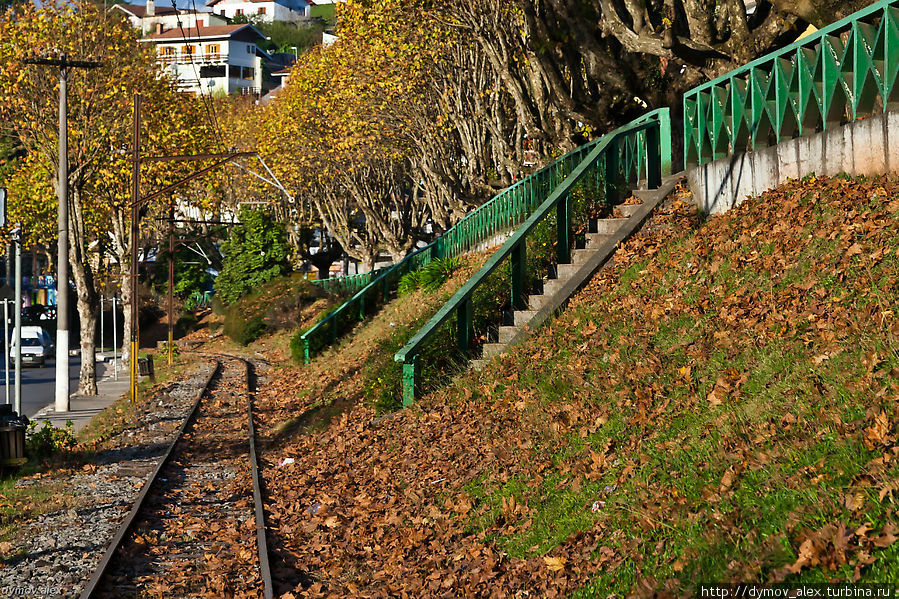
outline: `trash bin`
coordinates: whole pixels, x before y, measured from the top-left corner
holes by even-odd
[[[138,358],[138,370],[140,376],[149,376],[152,380],[155,376],[155,374],[152,356],[148,356],[144,358]]]
[[[25,436],[26,430],[25,419],[21,418],[12,410],[12,406],[8,404],[1,404],[0,409],[0,468],[11,468],[20,466],[28,462],[25,453]]]

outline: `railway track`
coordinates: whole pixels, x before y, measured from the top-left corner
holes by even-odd
[[[215,354],[216,365],[197,397],[175,438],[143,486],[131,510],[122,522],[82,594],[81,598],[170,597],[273,597],[259,472],[256,455],[253,404],[255,389],[255,373],[251,363],[237,357]]]

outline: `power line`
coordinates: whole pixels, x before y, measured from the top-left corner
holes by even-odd
[[[225,143],[216,117],[214,105],[206,101],[212,98],[207,99],[200,84],[200,73],[193,59],[193,53],[188,51],[188,59],[196,77],[198,83],[199,95],[205,110],[207,117],[220,144],[223,149],[227,148]],[[180,18],[180,13],[176,4],[176,0],[172,0],[172,6],[175,13],[176,21],[181,34],[185,47],[189,47],[187,36]],[[193,2],[194,12],[194,28],[199,36],[199,28],[197,18],[196,4]]]

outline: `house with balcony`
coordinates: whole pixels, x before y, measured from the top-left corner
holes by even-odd
[[[263,64],[269,61],[268,55],[258,47],[258,43],[267,38],[250,24],[236,24],[174,29],[147,36],[141,42],[155,44],[158,61],[165,70],[172,74],[183,91],[206,94],[222,93],[227,94],[263,94]]]
[[[275,21],[296,22],[308,19],[312,16],[311,9],[316,3],[312,0],[207,0],[206,5],[216,14],[231,19],[240,16],[244,16],[251,19],[269,22]]]
[[[114,4],[109,10],[109,14],[118,14],[127,19],[132,27],[139,30],[144,36],[182,27],[185,28],[208,27],[226,25],[230,23],[227,18],[209,11],[204,11],[176,8],[169,6],[156,6],[155,0],[146,0],[146,5],[126,4],[122,3]]]

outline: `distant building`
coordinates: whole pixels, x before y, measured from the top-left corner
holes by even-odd
[[[238,24],[175,29],[153,34],[139,41],[156,44],[158,62],[177,79],[182,90],[197,93],[253,94],[257,95],[263,93],[263,62],[269,62],[269,56],[257,46],[266,37],[249,24]]]
[[[147,0],[146,5],[140,5],[119,3],[114,5],[109,9],[109,13],[120,13],[128,20],[132,27],[141,31],[142,35],[155,34],[180,27],[187,28],[220,26],[229,24],[229,19],[208,11],[198,11],[187,9],[177,9],[170,6],[156,6],[155,0]]]
[[[243,16],[268,22],[277,21],[295,22],[310,17],[310,8],[313,2],[305,0],[209,0],[206,4],[212,11],[220,16],[232,19],[239,16]]]

